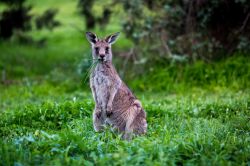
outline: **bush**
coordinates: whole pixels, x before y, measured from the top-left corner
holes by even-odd
[[[4,10],[0,15],[1,15],[0,20],[0,38],[4,39],[8,39],[15,35],[19,40],[22,44],[23,43],[29,44],[34,43],[34,40],[29,36],[23,34],[23,32],[29,31],[32,30],[32,18],[37,17],[36,19],[36,23],[37,29],[46,28],[50,29],[51,30],[61,24],[58,21],[54,20],[54,16],[56,15],[57,11],[56,9],[49,9],[44,12],[41,16],[35,16],[30,14],[30,12],[32,8],[32,6],[28,6],[24,4],[25,0],[5,0],[1,2],[0,3],[4,3],[7,4],[7,9]],[[38,43],[42,41],[43,39],[39,41],[38,42]]]

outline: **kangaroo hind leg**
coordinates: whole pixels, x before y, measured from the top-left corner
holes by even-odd
[[[137,99],[132,106],[127,110],[127,119],[126,123],[125,132],[123,138],[127,140],[131,140],[134,134],[136,135],[141,133],[137,130],[141,128],[141,122],[137,122],[138,120],[142,121],[140,116],[142,116],[141,113],[141,112],[145,114],[143,110],[142,109],[140,102]]]

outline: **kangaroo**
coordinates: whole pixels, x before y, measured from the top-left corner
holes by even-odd
[[[118,74],[112,63],[112,54],[111,45],[115,42],[119,35],[119,32],[114,34],[110,35],[103,39],[99,39],[95,34],[90,32],[86,32],[86,36],[92,47],[92,54],[93,60],[98,60],[97,64],[93,70],[90,76],[90,85],[95,103],[95,108],[93,112],[93,124],[95,132],[99,132],[103,130],[105,124],[109,124],[116,129],[121,133],[123,138],[129,140],[131,139],[133,135],[138,135],[145,134],[147,130],[146,114],[142,107],[140,101],[134,96],[130,90],[121,79]]]

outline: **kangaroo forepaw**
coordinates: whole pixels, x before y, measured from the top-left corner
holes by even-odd
[[[106,114],[108,118],[109,117],[113,114],[112,107],[111,106],[107,106]]]
[[[106,113],[107,117],[109,117],[114,113],[111,111],[107,111]]]

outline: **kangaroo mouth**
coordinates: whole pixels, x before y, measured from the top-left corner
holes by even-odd
[[[107,61],[105,58],[98,58],[98,62],[99,62],[103,63]]]
[[[104,62],[104,58],[99,58],[98,61],[100,62]]]

